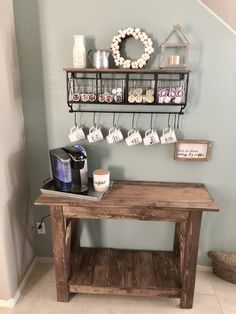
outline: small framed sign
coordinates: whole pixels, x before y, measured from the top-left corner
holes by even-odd
[[[174,159],[177,160],[183,160],[202,161],[208,161],[211,147],[211,141],[205,140],[180,140],[175,143]]]

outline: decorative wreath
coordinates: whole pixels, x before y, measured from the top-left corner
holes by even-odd
[[[132,69],[143,68],[146,64],[149,59],[150,59],[150,55],[154,52],[152,39],[148,37],[146,33],[141,31],[139,28],[134,28],[130,27],[124,30],[119,30],[117,34],[113,38],[111,46],[113,59],[114,58],[115,65],[125,68],[134,68]],[[135,60],[125,59],[120,55],[120,51],[119,51],[122,40],[128,36],[131,36],[137,40],[140,40],[141,42],[144,46],[144,51],[139,59]]]

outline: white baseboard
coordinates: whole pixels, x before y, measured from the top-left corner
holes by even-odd
[[[212,266],[198,265],[197,266],[197,270],[202,271],[208,272],[212,272],[213,271],[213,267]]]
[[[53,263],[53,257],[36,257],[36,262],[41,263]]]
[[[37,262],[37,258],[34,258],[34,259],[29,268],[23,279],[20,284],[18,289],[15,294],[13,298],[6,300],[1,300],[0,298],[0,307],[4,307],[11,308],[15,306],[19,299],[28,280]]]

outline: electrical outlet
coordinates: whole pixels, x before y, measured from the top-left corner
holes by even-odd
[[[46,234],[45,222],[44,224],[44,221],[41,225],[41,227],[39,230],[38,227],[40,224],[40,222],[38,222],[36,223],[37,229],[37,233],[40,234]]]

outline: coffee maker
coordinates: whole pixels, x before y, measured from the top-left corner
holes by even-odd
[[[87,194],[88,190],[88,185],[87,162],[87,155],[85,149],[79,145],[69,146],[53,149],[49,151],[53,178],[54,184],[57,191],[67,192],[79,194]]]

